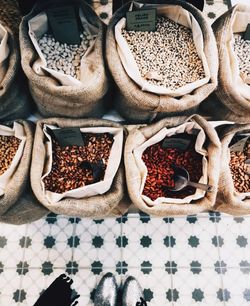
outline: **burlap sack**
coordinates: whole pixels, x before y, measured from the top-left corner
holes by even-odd
[[[17,33],[19,24],[21,19],[19,10],[15,1],[8,1],[4,0],[0,2],[0,24],[5,28],[8,33],[8,43],[9,53],[8,57],[5,61],[6,70],[5,75],[1,77],[0,88],[0,120],[10,120],[20,118],[24,118],[29,115],[30,109],[30,99],[28,90],[25,78],[21,68],[21,60],[20,55],[18,34]]]
[[[231,43],[235,29],[236,28],[240,29],[241,25],[236,27],[235,18],[238,14],[238,20],[244,20],[241,14],[248,13],[250,17],[250,6],[242,5],[239,4],[235,6],[216,20],[212,27],[213,27],[217,43],[219,55],[219,63],[218,86],[216,93],[222,105],[222,112],[218,112],[217,107],[211,107],[212,112],[215,114],[216,118],[231,120],[233,120],[239,123],[246,123],[250,121],[250,85],[245,84],[237,72],[238,68],[233,64],[234,60],[230,50]],[[250,19],[247,21],[245,17],[245,23],[250,23]]]
[[[26,136],[26,140],[24,149],[23,154],[21,160],[18,165],[14,174],[8,183],[6,187],[4,195],[0,197],[0,222],[10,223],[17,224],[21,224],[34,221],[40,218],[49,212],[43,207],[42,207],[32,193],[30,188],[29,175],[31,161],[31,157],[33,144],[33,140],[34,128],[32,123],[21,120],[18,120],[19,123],[23,125],[25,132]]]
[[[219,139],[213,127],[204,119],[198,115],[194,115],[187,120],[189,121],[196,122],[204,131],[206,135],[206,139],[208,156],[208,164],[207,168],[208,174],[208,184],[214,187],[212,192],[207,192],[203,198],[198,200],[192,201],[188,204],[161,204],[150,207],[146,203],[142,198],[140,191],[141,183],[141,175],[138,168],[133,154],[133,150],[142,144],[158,132],[165,127],[172,127],[177,126],[184,122],[183,118],[179,118],[178,120],[174,120],[166,118],[154,124],[145,127],[133,129],[129,134],[126,142],[124,155],[127,186],[130,198],[136,207],[148,214],[151,214],[156,216],[165,217],[171,215],[186,215],[195,214],[213,209],[216,197],[218,184],[220,163],[220,154],[221,152]]]
[[[221,168],[219,182],[218,192],[216,202],[216,210],[233,215],[237,215],[250,214],[250,199],[243,196],[235,190],[233,181],[232,176],[229,165],[230,159],[230,152],[229,145],[231,141],[235,134],[239,132],[244,133],[250,133],[250,124],[237,124],[228,126],[219,132],[219,136],[221,140],[221,144],[222,148],[221,153]]]
[[[20,39],[22,62],[23,69],[29,81],[29,85],[31,93],[40,113],[46,117],[51,116],[77,117],[93,116],[97,117],[102,115],[104,111],[104,102],[107,98],[109,85],[106,73],[103,55],[103,51],[105,35],[105,26],[100,20],[91,7],[82,0],[74,0],[74,2],[81,7],[89,22],[95,25],[100,29],[94,45],[93,51],[86,62],[86,68],[88,71],[88,76],[80,86],[62,86],[59,82],[49,75],[42,76],[35,73],[32,67],[34,62],[38,57],[37,53],[29,37],[28,28],[28,21],[41,12],[47,9],[50,5],[46,3],[35,6],[31,13],[24,17],[20,26]],[[72,4],[72,1],[67,1]]]
[[[156,3],[165,4],[179,5],[190,12],[194,16],[201,28],[204,38],[204,50],[210,71],[211,77],[210,81],[206,84],[196,89],[189,94],[174,98],[167,95],[159,95],[144,91],[128,76],[124,69],[117,50],[114,29],[119,20],[124,17],[130,6],[131,1],[119,9],[113,16],[108,26],[106,48],[106,54],[109,67],[112,75],[116,84],[115,105],[119,112],[128,120],[136,122],[150,121],[156,118],[158,119],[166,116],[189,115],[196,112],[200,103],[216,88],[217,84],[218,60],[216,42],[211,28],[206,21],[201,12],[191,5],[185,2],[177,0],[160,0]],[[150,3],[150,1],[142,1],[146,3]]]
[[[45,146],[45,136],[43,130],[43,124],[56,125],[61,128],[66,127],[121,127],[120,124],[106,120],[94,119],[84,119],[74,120],[62,118],[53,118],[49,119],[44,119],[37,122],[31,168],[31,184],[34,194],[43,205],[56,214],[62,214],[72,216],[98,218],[100,218],[111,215],[121,215],[127,211],[129,204],[123,201],[125,186],[124,168],[122,161],[111,186],[110,190],[102,195],[98,195],[91,197],[78,199],[70,198],[66,198],[54,203],[49,202],[45,196],[43,191],[41,181],[44,171],[46,151]]]

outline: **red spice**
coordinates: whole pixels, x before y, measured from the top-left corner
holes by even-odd
[[[194,147],[187,150],[188,151],[183,151],[176,149],[169,149],[162,148],[163,139],[162,141],[153,145],[149,147],[143,152],[142,159],[147,167],[148,173],[143,191],[143,195],[148,196],[151,200],[155,200],[159,197],[178,198],[182,199],[186,197],[195,193],[196,189],[192,187],[185,187],[182,191],[174,192],[166,190],[166,187],[174,187],[174,181],[172,180],[172,176],[174,172],[172,168],[173,163],[175,165],[184,167],[190,174],[190,180],[194,182],[198,182],[202,175],[202,155],[195,151]]]

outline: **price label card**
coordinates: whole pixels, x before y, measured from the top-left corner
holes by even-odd
[[[61,6],[53,8],[50,8],[46,11],[51,29],[54,36],[56,40],[62,43],[71,44],[75,45],[75,44],[79,45],[80,43],[80,34],[78,26],[78,18],[76,14],[75,7],[70,5],[66,6]]]
[[[250,24],[248,24],[247,28],[244,35],[244,40],[250,40]]]
[[[233,152],[243,152],[246,144],[249,137],[246,137],[242,139],[237,142],[231,146],[230,147],[230,151]]]
[[[126,29],[129,31],[155,31],[156,29],[156,22],[157,10],[155,9],[143,9],[139,10],[133,11],[126,13]]]
[[[71,146],[75,145],[80,146],[84,146],[84,143],[80,128],[75,127],[77,128],[67,128],[55,129],[51,130],[55,137],[61,147]]]
[[[163,143],[162,146],[162,148],[168,149],[168,148],[181,150],[182,151],[186,151],[188,148],[191,142],[190,140],[178,138],[166,138]]]

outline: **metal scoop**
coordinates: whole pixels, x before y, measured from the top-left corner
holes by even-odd
[[[175,166],[172,167],[174,171],[174,176],[173,174],[172,178],[174,181],[174,187],[169,187],[168,189],[172,191],[179,191],[183,189],[187,186],[189,186],[200,189],[205,191],[210,192],[213,190],[213,187],[210,185],[192,182],[190,181],[190,177],[189,173],[185,168],[173,165]]]

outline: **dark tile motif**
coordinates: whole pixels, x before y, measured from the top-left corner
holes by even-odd
[[[198,302],[202,302],[202,301],[204,298],[204,292],[200,289],[195,289],[192,293],[192,297],[194,301]]]
[[[141,264],[141,271],[145,274],[150,274],[152,271],[152,264],[148,261],[143,261]]]
[[[44,246],[47,248],[53,248],[51,247],[55,246],[55,242],[56,242],[55,238],[52,236],[47,236],[44,240]]]
[[[42,268],[41,270],[44,275],[49,275],[53,273],[53,264],[51,262],[47,261],[42,264]]]
[[[166,297],[169,302],[176,302],[179,298],[179,291],[176,289],[169,289],[166,293]]]
[[[164,239],[164,244],[166,247],[170,247],[173,248],[176,244],[176,239],[172,236],[166,236]]]

